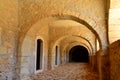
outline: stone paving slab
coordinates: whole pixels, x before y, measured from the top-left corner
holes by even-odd
[[[98,74],[90,69],[89,65],[85,63],[67,63],[69,64],[65,64],[58,67],[53,70],[47,71],[42,72],[32,76],[30,80],[99,80]]]

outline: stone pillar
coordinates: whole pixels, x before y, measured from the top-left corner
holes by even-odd
[[[98,53],[98,58],[97,56],[98,60],[97,58],[98,64],[98,69],[100,80],[109,80],[109,76],[110,78],[109,73],[109,68],[110,64],[109,66],[109,60],[108,49],[104,50],[100,50]]]

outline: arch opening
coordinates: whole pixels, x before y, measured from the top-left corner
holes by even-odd
[[[72,48],[71,49],[69,52],[69,62],[81,62],[88,63],[89,61],[89,55],[88,51],[85,47],[81,46],[75,46]]]

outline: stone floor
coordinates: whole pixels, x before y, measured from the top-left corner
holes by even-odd
[[[90,69],[88,64],[84,63],[67,63],[69,64],[62,65],[58,67],[53,70],[47,71],[40,73],[37,74],[31,77],[31,80],[98,80],[99,78],[96,72],[95,72]]]

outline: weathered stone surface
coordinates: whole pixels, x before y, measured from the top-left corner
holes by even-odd
[[[120,35],[117,34],[120,34],[120,26],[119,28],[120,22],[120,14],[119,16],[120,12],[120,8],[115,9],[117,8],[112,8],[111,10],[110,8],[109,15],[109,33],[108,31],[109,35],[109,39],[110,43],[114,43],[112,42],[116,41],[120,39]],[[111,4],[112,4],[116,3],[114,2],[112,3]],[[111,5],[111,6],[112,6],[113,5]]]
[[[0,54],[7,54],[7,48],[4,46],[0,46]]]
[[[110,80],[119,80],[120,78],[120,74],[119,76],[120,71],[119,67],[120,69],[120,62],[119,64],[120,60],[120,40],[119,40],[115,42],[110,45],[109,49],[110,63]]]

